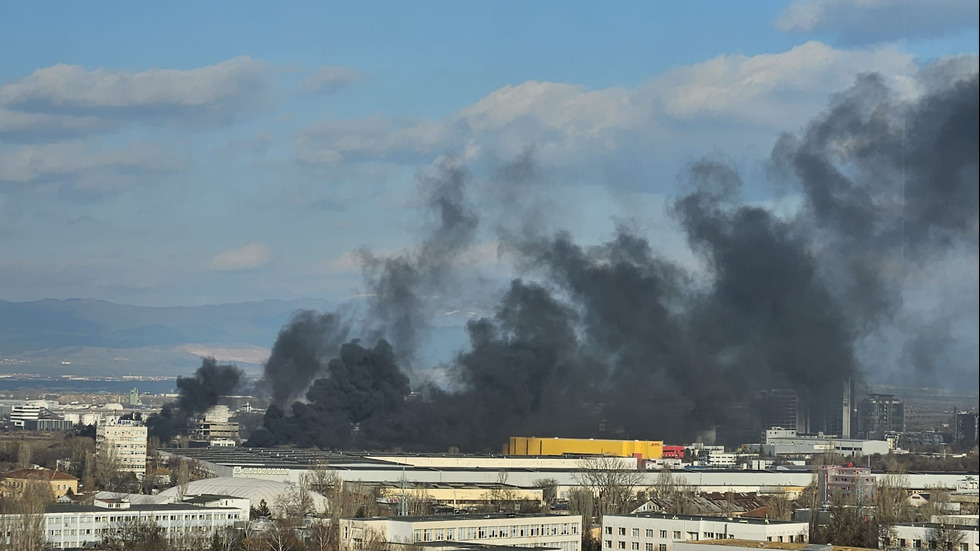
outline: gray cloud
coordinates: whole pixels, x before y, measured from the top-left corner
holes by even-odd
[[[338,66],[324,66],[317,70],[302,81],[299,86],[300,91],[307,93],[327,95],[334,93],[355,83],[366,78],[365,74],[350,67]]]
[[[901,39],[934,38],[977,27],[978,23],[978,3],[970,0],[798,0],[788,6],[775,22],[775,26],[782,31],[802,33],[829,33],[837,36],[840,42],[850,44],[867,44]]]
[[[179,171],[186,169],[186,163],[153,144],[133,144],[111,150],[98,142],[89,140],[46,144],[29,145],[5,152],[0,152],[0,184],[19,186],[55,183],[79,192],[98,193],[130,185],[149,174]]]

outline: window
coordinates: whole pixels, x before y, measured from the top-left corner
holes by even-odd
[[[624,541],[619,541],[618,544],[618,548],[621,549],[626,549],[626,542]]]
[[[608,526],[606,527],[605,528],[605,532],[607,535],[611,535],[613,533],[612,526]]]
[[[673,539],[678,540],[682,539],[681,538],[681,532],[679,531],[673,531]]]
[[[660,530],[660,538],[667,538],[667,531],[665,530]]]
[[[646,542],[644,551],[654,551],[653,543],[647,543]]]
[[[705,539],[713,539],[715,538],[715,534],[712,532],[706,532],[705,535]]]
[[[921,542],[922,544],[921,540],[915,539],[917,540],[913,540],[913,547],[918,549],[922,547]]]
[[[636,541],[632,542],[631,543],[631,550],[634,551],[639,551],[639,542],[634,542]]]
[[[619,530],[619,535],[621,536],[625,536],[626,534],[626,528],[624,527],[620,527]]]
[[[650,538],[654,537],[654,530],[650,529],[646,529],[645,532],[645,537]]]
[[[667,551],[667,545],[665,544],[659,544],[659,550],[657,551]]]
[[[631,531],[631,536],[634,537],[639,537],[639,528],[632,528]]]
[[[612,540],[606,540],[605,543],[605,547],[608,549],[612,549],[613,544]]]

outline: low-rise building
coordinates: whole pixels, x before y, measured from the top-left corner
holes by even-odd
[[[763,519],[694,516],[657,513],[642,513],[627,515],[607,515],[603,517],[601,535],[601,547],[603,551],[675,551],[674,544],[678,542],[723,539],[804,543],[809,539],[809,525],[805,522],[782,522]]]
[[[362,548],[366,542],[376,541],[405,543],[450,542],[467,542],[498,546],[545,547],[567,551],[578,551],[581,540],[581,517],[572,515],[495,515],[403,516],[360,519],[340,519],[340,551],[354,551]]]
[[[50,485],[53,497],[57,498],[69,494],[78,494],[78,479],[61,471],[39,468],[33,469],[20,469],[3,473],[0,477],[0,493],[4,497],[15,495],[25,491],[32,491],[31,486],[37,483],[45,483]]]
[[[980,532],[976,524],[970,525],[947,522],[945,523],[905,523],[891,526],[889,530],[889,537],[883,538],[879,545],[880,549],[944,549],[952,551],[978,551],[980,543]]]
[[[206,537],[243,524],[249,520],[248,501],[220,496],[211,496],[207,499],[177,504],[156,504],[132,505],[129,501],[120,499],[97,499],[93,505],[56,504],[48,507],[43,515],[43,526],[48,548],[61,549],[74,549],[91,548],[136,523],[156,525],[162,529],[166,537],[175,539],[187,536],[199,536]],[[18,514],[0,515],[0,525],[14,526],[20,520]],[[0,543],[10,545],[10,538],[8,533],[0,533]]]

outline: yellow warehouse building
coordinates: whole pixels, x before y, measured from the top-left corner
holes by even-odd
[[[508,444],[504,444],[504,455],[531,456],[593,455],[606,455],[620,457],[639,457],[643,459],[661,459],[663,454],[663,441],[588,439],[520,437],[511,437]]]

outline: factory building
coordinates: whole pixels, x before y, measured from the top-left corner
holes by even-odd
[[[364,547],[365,542],[376,541],[403,543],[457,542],[476,543],[489,546],[544,547],[566,551],[578,551],[581,540],[581,517],[572,515],[495,515],[406,516],[390,517],[339,519],[340,551],[354,551]]]
[[[605,455],[619,457],[634,457],[645,460],[660,459],[663,455],[663,441],[587,439],[521,437],[511,437],[508,444],[504,445],[504,455],[533,456],[592,455]]]
[[[629,515],[607,515],[603,517],[601,533],[601,551],[675,551],[674,544],[680,542],[723,539],[748,540],[758,542],[766,541],[804,543],[808,541],[809,527],[808,522],[782,522],[763,519],[714,517],[663,514],[659,513],[641,513]]]

